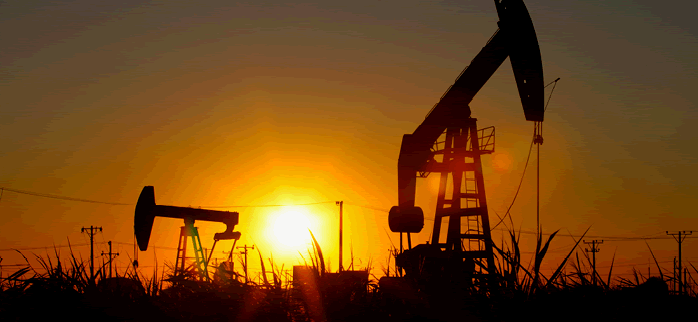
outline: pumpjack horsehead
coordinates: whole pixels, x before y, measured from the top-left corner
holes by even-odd
[[[394,232],[407,234],[410,249],[399,255],[395,263],[408,273],[431,271],[451,280],[458,279],[471,282],[485,279],[495,271],[493,249],[481,161],[481,155],[492,153],[494,149],[494,127],[477,130],[476,118],[472,118],[469,103],[508,56],[511,62],[526,120],[535,122],[536,129],[540,129],[544,118],[544,83],[540,50],[532,21],[522,0],[494,0],[499,19],[498,29],[472,61],[462,72],[414,132],[403,136],[398,162],[398,206],[392,207],[389,214],[389,227]],[[415,206],[416,177],[426,177],[431,172],[440,173],[440,183],[431,242],[411,248],[410,233],[419,233],[424,225],[424,214],[421,208]],[[442,221],[448,218],[447,235],[444,241],[440,236]]]

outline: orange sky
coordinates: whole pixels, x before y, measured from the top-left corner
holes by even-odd
[[[183,206],[291,204],[331,201],[305,208],[318,238],[336,269],[338,208],[333,201],[345,200],[345,244],[364,265],[370,260],[377,269],[385,263],[390,240],[397,244],[397,234],[387,234],[387,214],[356,205],[387,210],[397,203],[396,163],[402,134],[413,132],[436,101],[496,30],[497,15],[492,1],[437,2],[373,1],[284,3],[279,1],[236,3],[218,1],[122,1],[117,4],[82,0],[60,5],[49,1],[5,1],[0,6],[3,50],[0,54],[1,133],[4,140],[0,171],[1,187],[119,203],[135,203],[143,185],[155,185],[156,203]],[[678,3],[643,1],[540,1],[526,1],[539,38],[547,82],[561,77],[546,115],[541,164],[541,220],[545,229],[580,234],[589,227],[591,236],[661,236],[665,230],[698,230],[698,218],[692,213],[698,173],[693,170],[698,154],[693,147],[697,136],[695,80],[698,26]],[[62,201],[4,192],[0,205],[3,220],[0,249],[34,247],[87,242],[79,228],[95,224],[105,228],[98,241],[132,242],[133,207]],[[533,125],[524,119],[508,60],[470,104],[480,127],[497,127],[497,153],[483,158],[490,214],[503,214],[514,196],[526,158]],[[279,246],[269,234],[283,208],[240,208],[241,244],[257,244],[265,258],[272,255],[288,267],[299,262],[297,254]],[[605,266],[615,250],[617,264],[638,264],[646,271],[649,254],[643,241],[605,241],[597,258]],[[535,229],[535,176],[530,166],[512,215],[516,226],[528,231]],[[151,246],[176,247],[180,221],[156,219]],[[433,217],[436,176],[419,184],[417,204]],[[660,261],[671,261],[677,250],[674,240],[650,240],[650,245]],[[553,245],[549,263],[556,263],[573,240],[561,236]],[[207,248],[220,225],[199,223],[202,240]],[[684,245],[684,258],[698,261],[698,246],[690,238]],[[134,249],[119,243],[119,264],[125,266]],[[155,249],[159,263],[174,260],[174,250]],[[23,261],[16,253],[3,251],[4,265]],[[414,241],[423,242],[430,236],[431,220]],[[140,255],[142,265],[153,265],[152,250]],[[221,242],[216,248],[229,250],[231,243]],[[77,246],[85,259],[89,248]]]

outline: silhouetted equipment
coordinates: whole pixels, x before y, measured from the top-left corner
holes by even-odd
[[[207,260],[199,236],[197,227],[193,227],[196,220],[225,223],[227,226],[225,231],[214,235],[214,245],[219,240],[239,239],[242,233],[233,231],[239,220],[239,214],[235,212],[221,211],[171,206],[155,205],[154,188],[150,186],[145,186],[140,195],[135,209],[134,224],[134,230],[138,246],[141,251],[147,250],[150,237],[155,217],[163,217],[183,219],[185,224],[181,229],[178,247],[177,261],[175,267],[183,273],[185,269],[187,237],[192,237],[192,242],[195,254],[195,266],[201,276],[208,279]]]
[[[585,252],[591,252],[592,254],[592,265],[593,273],[592,277],[593,285],[596,286],[597,284],[597,274],[598,276],[596,269],[596,259],[595,254],[600,251],[598,245],[603,244],[603,240],[592,240],[591,242],[583,241],[583,243],[591,245],[590,249],[585,248]]]
[[[425,217],[420,207],[415,207],[416,177],[425,177],[432,172],[440,173],[441,177],[431,244],[429,248],[445,251],[464,265],[451,265],[465,268],[476,267],[475,278],[495,271],[481,159],[481,155],[494,152],[494,127],[477,130],[476,119],[471,117],[469,103],[508,56],[511,62],[526,121],[542,122],[544,118],[544,88],[541,56],[533,24],[522,0],[496,0],[495,4],[499,17],[499,28],[473,60],[462,72],[414,132],[403,136],[398,163],[398,206],[392,208],[389,214],[389,226],[395,232],[415,233],[421,231]],[[441,227],[443,218],[449,219],[446,241],[440,239]],[[422,248],[419,252],[429,254],[433,251]]]
[[[94,283],[94,235],[97,230],[102,233],[102,227],[97,227],[91,226],[88,228],[85,227],[81,228],[81,232],[84,233],[86,232],[89,235],[90,239],[90,283]]]
[[[342,261],[343,255],[342,250],[343,252],[343,247],[342,243],[343,239],[343,201],[336,201],[336,206],[337,204],[340,208],[339,219],[339,271],[340,273],[343,269]]]
[[[678,250],[679,254],[678,259],[678,278],[676,278],[676,269],[674,272],[675,276],[675,280],[678,280],[678,289],[679,287],[678,294],[683,296],[684,291],[683,287],[685,283],[682,277],[682,244],[686,237],[687,236],[692,234],[692,231],[684,231],[672,232],[666,231],[666,235],[670,235],[678,242]]]
[[[112,250],[112,242],[108,240],[109,252],[107,253],[106,254],[103,250],[101,254],[102,256],[107,255],[109,256],[109,262],[108,260],[109,268],[109,278],[112,278],[112,263],[113,259],[117,256],[119,256],[119,253],[113,253]]]
[[[357,308],[347,305],[353,297],[354,301],[367,295],[369,270],[345,270],[335,273],[327,272],[318,267],[303,265],[293,265],[293,276],[290,303],[292,307],[302,303],[303,309],[313,321],[322,321],[345,320],[357,312],[347,312]]]
[[[244,267],[245,279],[245,283],[249,283],[248,270],[248,263],[247,258],[248,260],[247,254],[248,256],[248,250],[254,250],[255,246],[254,245],[250,246],[245,245],[241,247],[238,247],[238,249],[244,249],[240,253],[244,255]],[[231,252],[233,251],[232,249]]]

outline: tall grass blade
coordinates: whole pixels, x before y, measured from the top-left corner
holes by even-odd
[[[265,286],[270,286],[270,284],[267,278],[265,268],[264,262],[259,247],[257,247],[258,252],[259,254],[261,266],[263,281]]]
[[[541,264],[546,254],[548,249],[551,242],[555,236],[560,230],[557,230],[549,236],[549,237],[542,249],[540,249],[540,244],[542,240],[542,232],[539,236],[537,243],[535,266],[534,272],[535,276],[534,278],[537,280],[539,273]]]
[[[310,233],[313,243],[318,259],[320,270],[322,276],[325,272],[325,266],[323,254],[319,244],[310,229],[308,229]]]
[[[305,258],[299,250],[298,252],[302,259],[304,263],[304,266],[308,266],[307,263],[307,262]]]
[[[645,239],[645,242],[650,252],[655,263],[660,274],[661,279],[664,280],[664,276],[657,260],[651,248]]]
[[[695,267],[691,262],[688,262],[690,266],[691,266],[694,270],[698,275],[698,271]]]
[[[31,270],[31,267],[23,267],[12,274],[6,278],[6,280],[15,281],[19,280],[21,277]]]
[[[16,249],[13,249],[17,252],[23,257],[28,266],[34,273],[38,275],[38,272],[35,271],[31,265],[31,264],[28,260],[26,256],[20,251]]]
[[[353,271],[354,269],[354,262],[353,245],[353,241],[350,245],[351,262],[350,263],[349,270]]]
[[[590,228],[590,226],[576,242],[574,246],[556,270],[551,276],[547,283],[546,284],[546,288],[550,282],[555,280],[565,266],[569,258],[575,250],[586,234]]]
[[[617,249],[616,247],[616,252],[615,250],[612,259],[607,280],[607,288],[610,288],[611,284],[612,269],[613,269],[615,257]]]

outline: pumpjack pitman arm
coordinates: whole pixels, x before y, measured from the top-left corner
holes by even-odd
[[[424,170],[427,164],[432,157],[431,148],[440,135],[449,127],[462,127],[471,115],[469,104],[477,93],[504,61],[508,56],[511,62],[526,120],[531,121],[542,122],[544,115],[544,94],[542,62],[536,34],[529,14],[522,0],[494,0],[499,18],[499,28],[484,47],[464,70],[423,121],[412,134],[404,134],[398,161],[398,206],[391,208],[389,216],[389,226],[393,232],[419,232],[423,228],[424,218],[422,210],[415,206],[416,184],[416,173]]]

